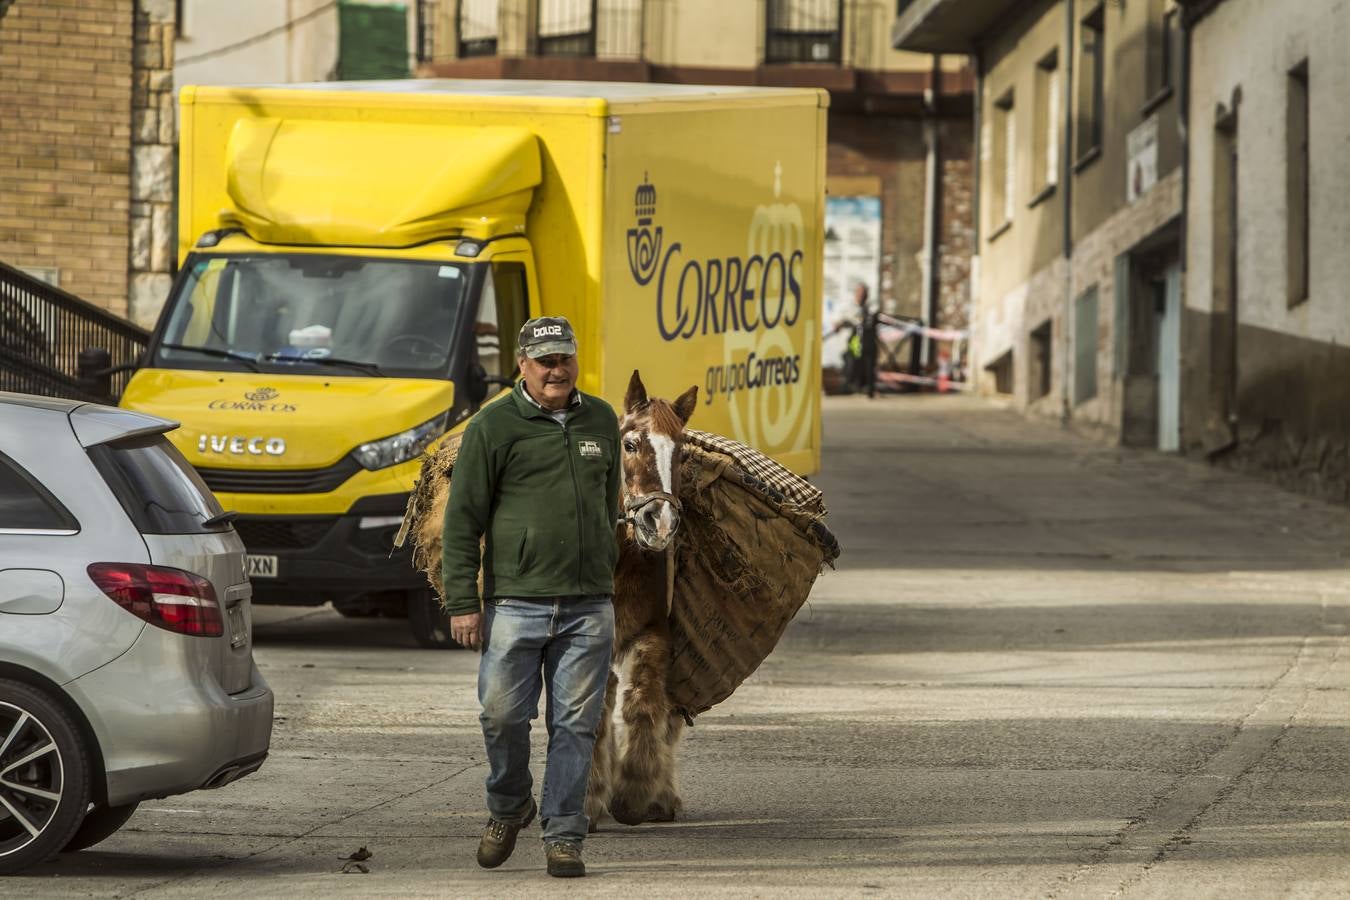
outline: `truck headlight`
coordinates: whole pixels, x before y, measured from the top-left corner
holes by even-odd
[[[352,452],[357,461],[368,470],[381,469],[417,458],[433,440],[443,435],[449,428],[450,414],[448,410],[429,421],[394,435],[360,445]]]

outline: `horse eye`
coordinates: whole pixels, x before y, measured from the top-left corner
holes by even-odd
[[[631,440],[625,439],[623,442],[623,447],[626,452],[633,453],[637,451],[637,444]]]

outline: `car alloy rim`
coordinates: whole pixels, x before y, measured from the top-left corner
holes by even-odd
[[[0,857],[16,852],[35,841],[50,824],[60,804],[64,782],[62,757],[55,741],[43,723],[22,707],[0,700]]]

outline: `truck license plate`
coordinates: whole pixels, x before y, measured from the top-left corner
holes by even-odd
[[[230,639],[231,648],[239,648],[248,643],[248,637],[244,614],[244,603],[240,602],[229,608],[227,614],[230,631]]]
[[[247,569],[249,578],[276,578],[278,573],[277,557],[273,555],[246,555]]]

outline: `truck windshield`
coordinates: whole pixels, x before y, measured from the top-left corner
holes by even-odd
[[[189,261],[189,270],[172,299],[169,318],[156,352],[155,364],[173,367],[322,372],[325,377],[384,375],[408,377],[443,377],[447,371],[459,309],[464,297],[467,272],[462,266],[433,262],[307,254],[261,254],[197,257]]]

